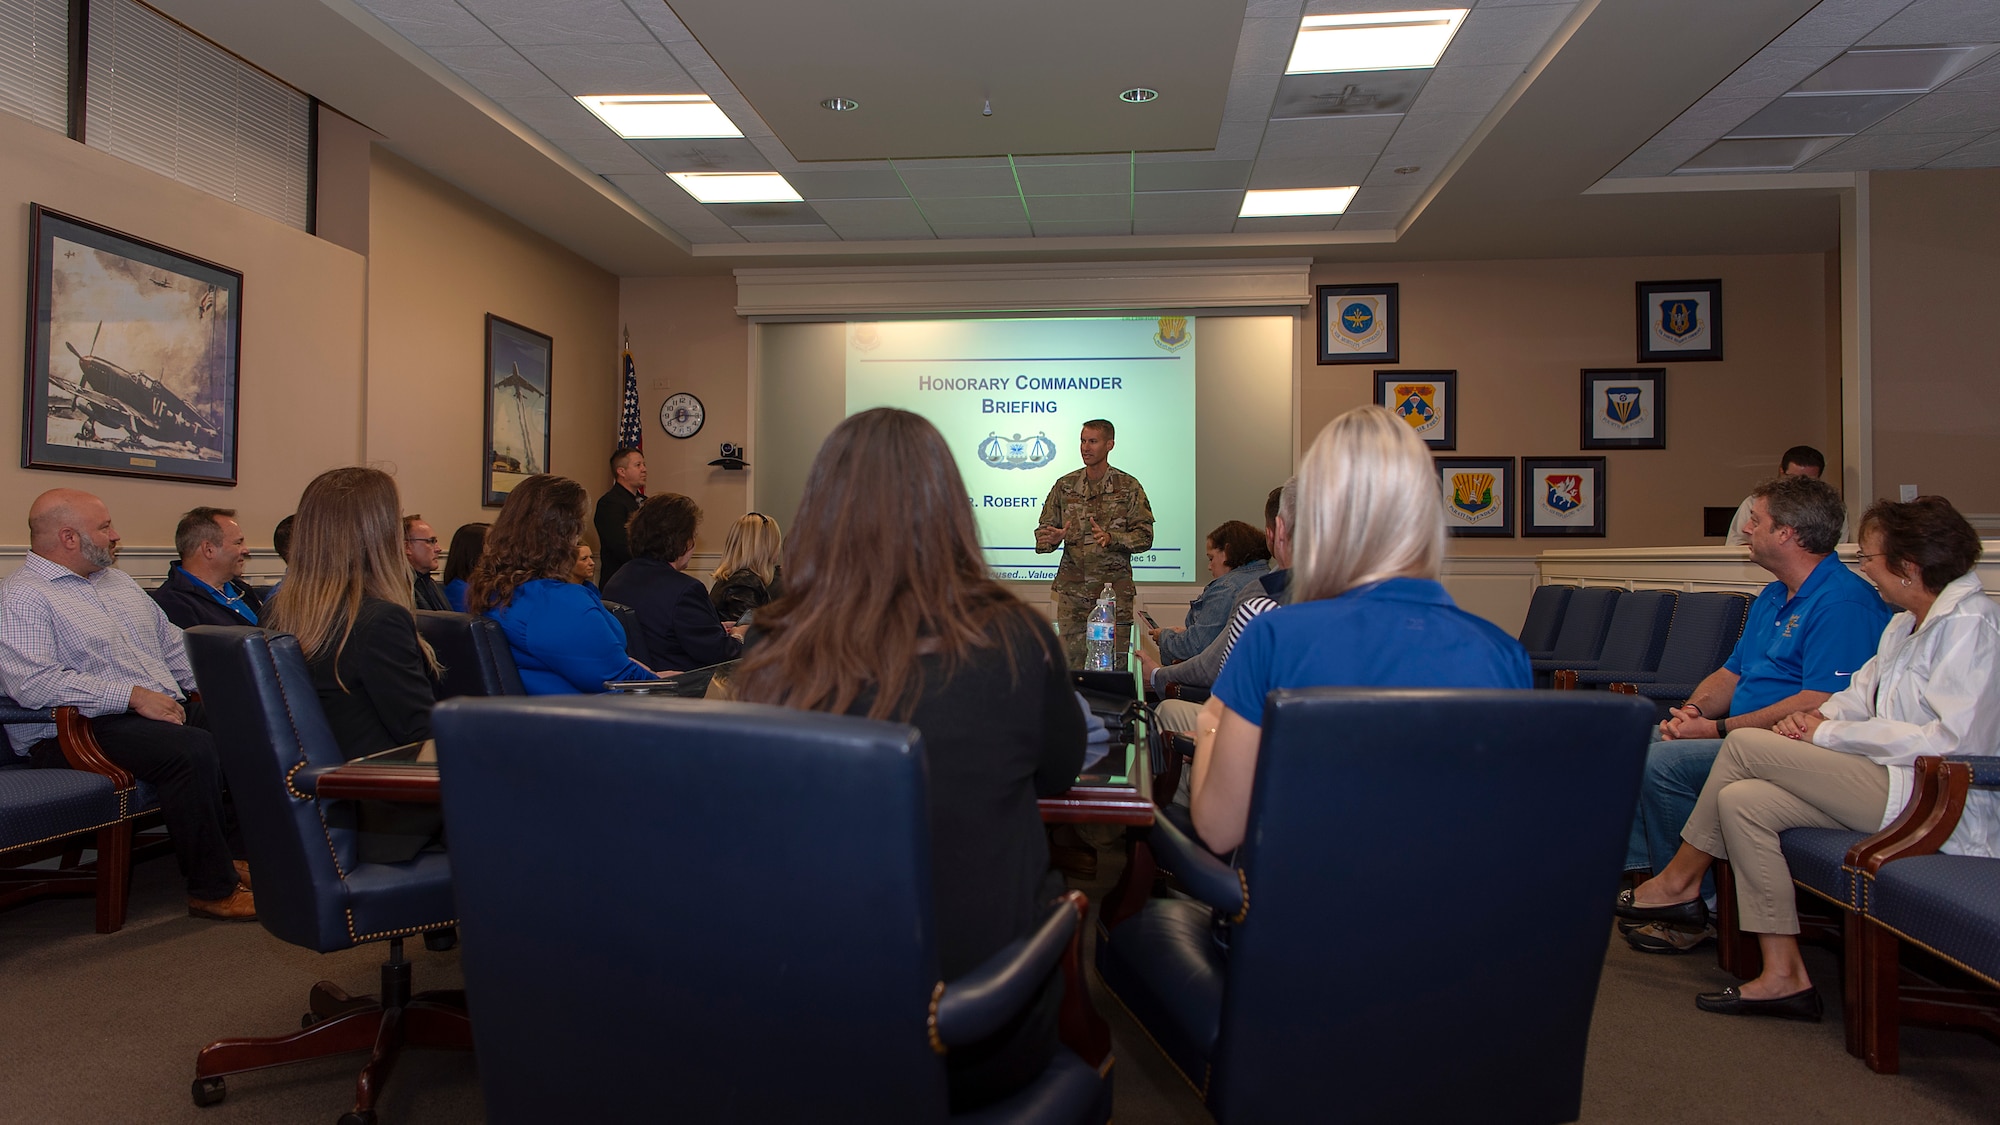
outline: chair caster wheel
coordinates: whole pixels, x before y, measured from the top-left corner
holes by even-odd
[[[225,1081],[222,1077],[195,1078],[191,1085],[191,1098],[197,1107],[208,1107],[222,1102],[226,1095]]]
[[[338,1121],[338,1125],[377,1125],[377,1115],[372,1109],[364,1111],[351,1111],[341,1116]]]

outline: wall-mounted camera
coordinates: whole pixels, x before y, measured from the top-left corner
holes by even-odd
[[[744,458],[744,448],[740,443],[722,442],[720,446],[720,456],[707,464],[727,470],[740,470],[746,468],[748,463]]]

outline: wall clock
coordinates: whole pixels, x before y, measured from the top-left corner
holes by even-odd
[[[669,436],[679,439],[691,438],[702,428],[704,421],[704,409],[700,400],[691,393],[679,392],[669,396],[663,403],[659,415],[660,425]]]

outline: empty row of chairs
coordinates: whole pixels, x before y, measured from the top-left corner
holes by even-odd
[[[1664,590],[1627,591],[1620,588],[1546,585],[1536,588],[1519,638],[1530,654],[1537,686],[1561,688],[1608,688],[1653,699],[1660,714],[1684,701],[1702,679],[1722,666],[1741,636],[1751,596],[1735,591],[1686,593]]]

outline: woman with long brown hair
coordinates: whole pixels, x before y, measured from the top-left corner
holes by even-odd
[[[624,629],[604,605],[596,587],[570,582],[582,536],[588,497],[582,485],[567,478],[539,473],[525,479],[509,493],[487,536],[485,550],[469,584],[468,610],[494,619],[505,633],[528,695],[599,693],[606,681],[652,679],[657,675],[626,655]]]
[[[1035,797],[1067,790],[1082,763],[1084,720],[1053,634],[1036,613],[993,580],[984,561],[963,483],[943,438],[929,422],[905,410],[875,409],[847,418],[827,438],[810,469],[787,550],[786,592],[756,613],[757,637],[732,682],[739,699],[912,723],[923,733],[929,772],[933,880],[941,969],[947,980],[966,972],[1033,927],[1041,903],[1061,890],[1060,876],[1053,877]],[[1018,1022],[973,1048],[955,1048],[946,1060],[954,1112],[1004,1096],[1035,1078],[1053,1055],[1057,993],[1052,983],[1036,1006]]]
[[[296,514],[286,582],[267,610],[265,625],[296,636],[305,655],[327,722],[344,756],[353,758],[429,738],[437,659],[416,630],[408,562],[404,558],[399,494],[394,479],[376,468],[348,467],[323,472],[304,489]],[[360,809],[361,856],[370,863],[408,860],[435,838],[440,822],[436,810],[364,803]]]

